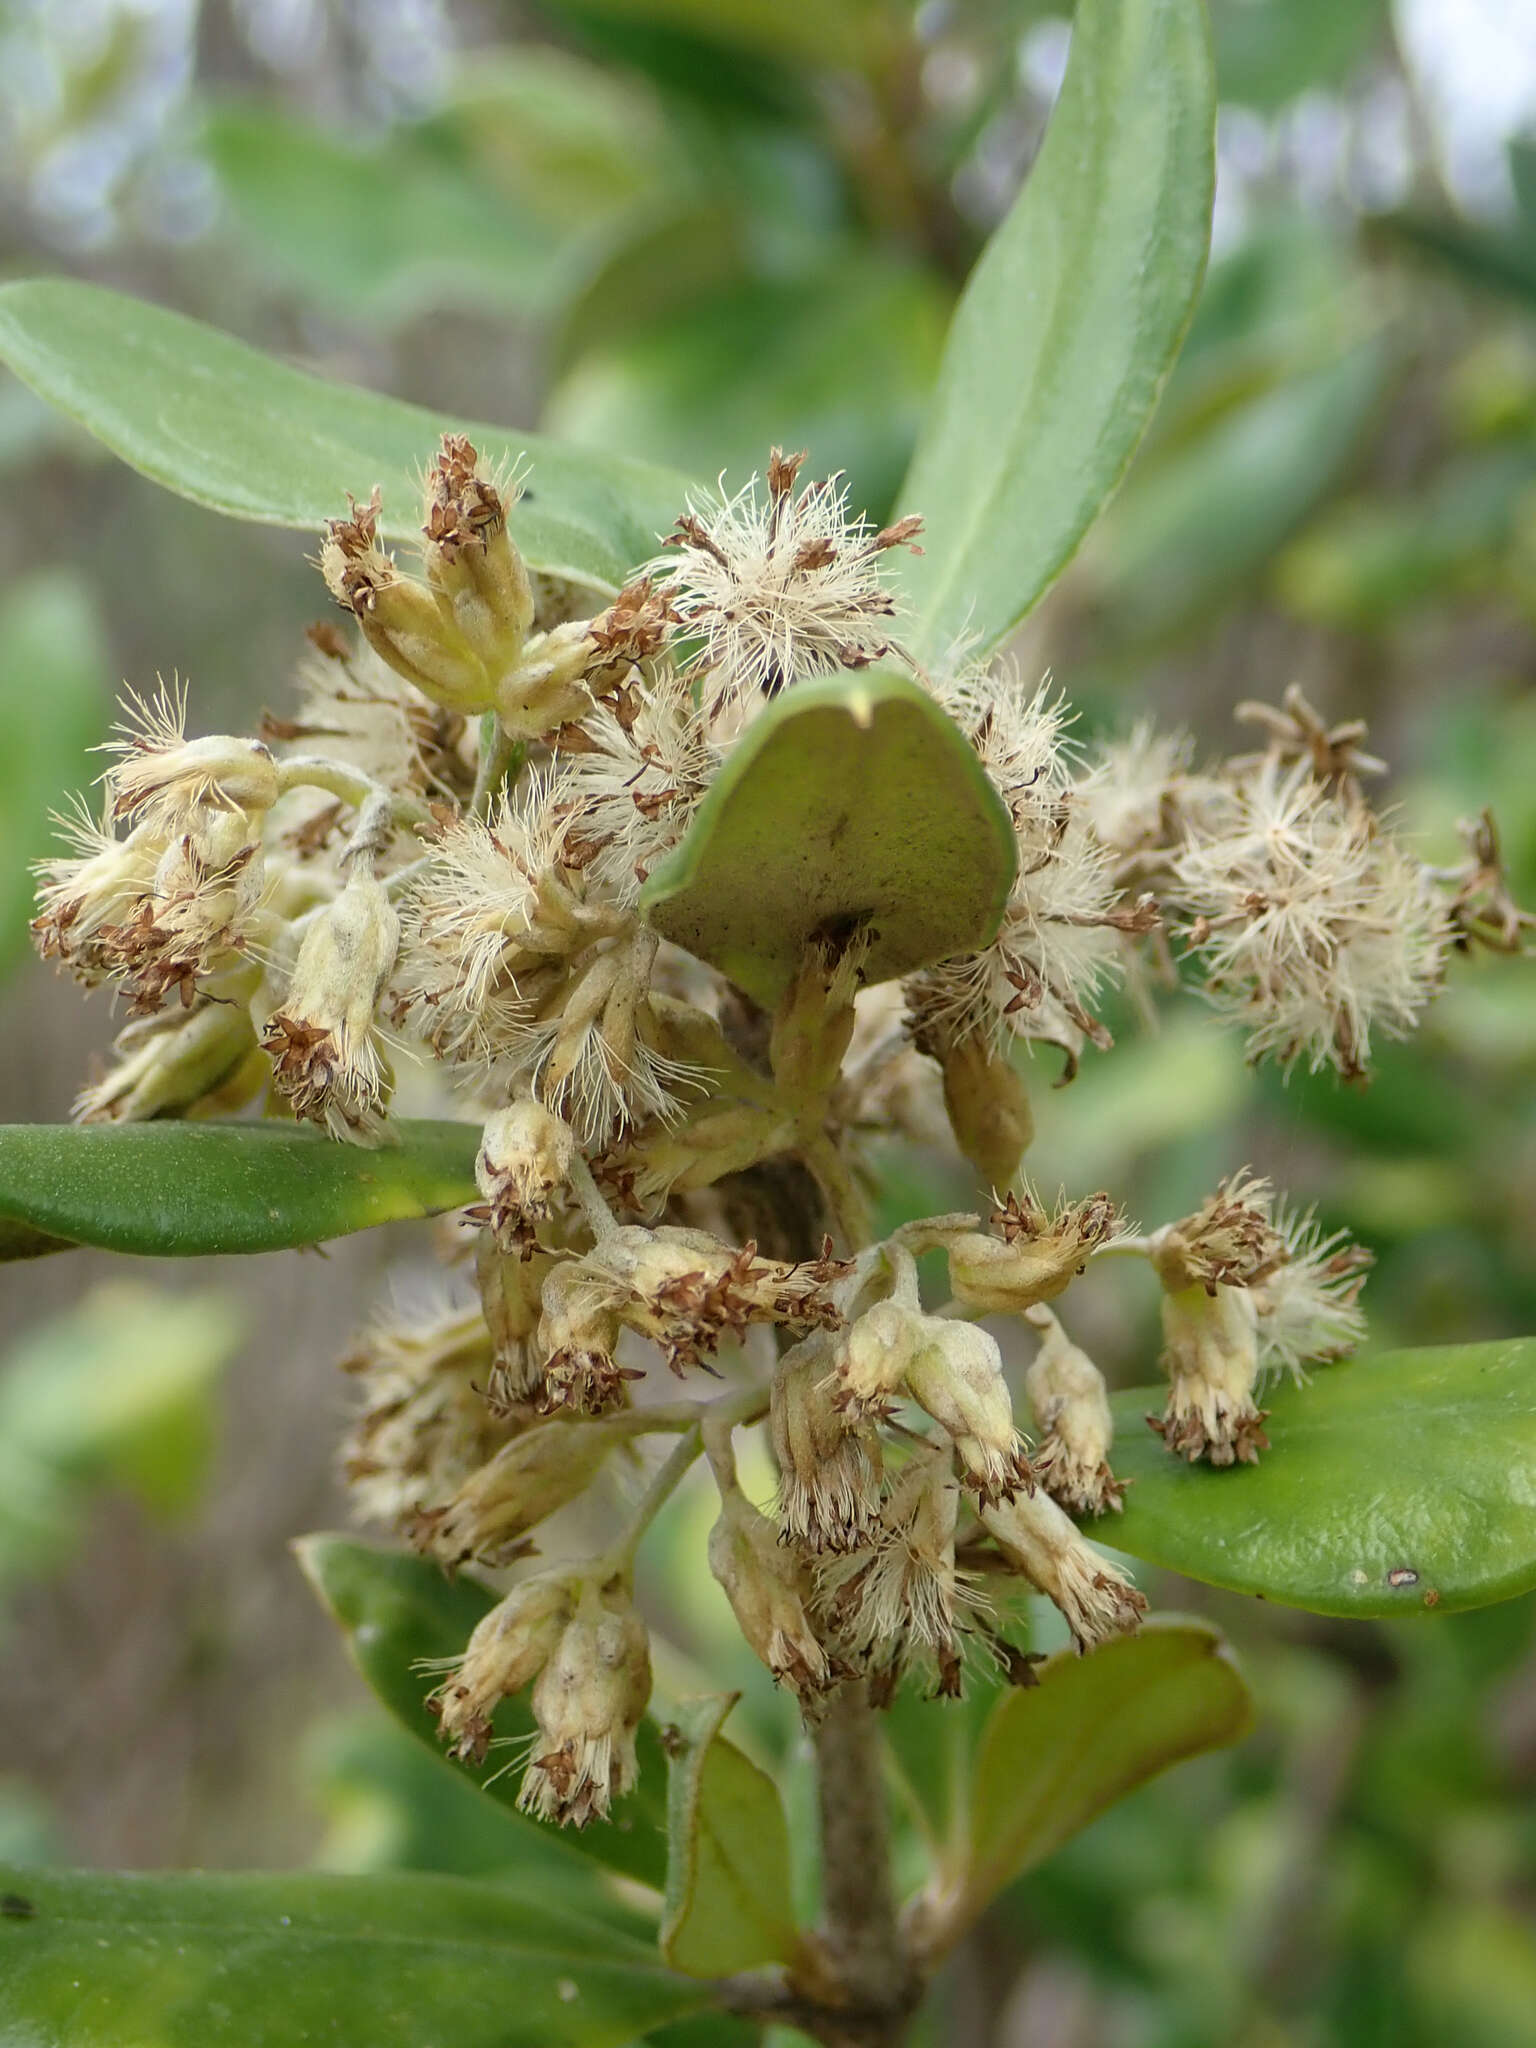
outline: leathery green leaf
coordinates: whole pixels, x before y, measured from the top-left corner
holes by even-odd
[[[881,981],[986,944],[998,925],[1015,872],[1016,854],[1009,816],[959,729],[922,690],[902,677],[871,674],[797,684],[759,717],[729,755],[679,848],[652,872],[641,899],[649,923],[665,937],[719,968],[756,1000],[771,1006],[795,972],[808,941],[819,935],[871,934],[865,978]]]
[[[1214,77],[1202,0],[1078,0],[1066,78],[1043,145],[1020,195],[973,272],[953,319],[934,401],[897,506],[925,516],[924,554],[904,561],[901,574],[920,615],[918,646],[931,656],[969,635],[988,651],[1024,616],[1067,562],[1127,467],[1149,422],[1193,311],[1206,261],[1213,185]]]
[[[1157,1617],[1136,1636],[1114,1639],[1083,1659],[1063,1650],[1039,1667],[1037,1686],[1005,1692],[990,1716],[976,1754],[962,1867],[956,1873],[956,1931],[976,1917],[998,1891],[1042,1862],[1113,1803],[1173,1763],[1240,1740],[1250,1725],[1252,1704],[1246,1683],[1217,1632],[1204,1623]]]
[[[228,1874],[112,1875],[27,1869],[0,1873],[0,2041],[30,2048],[289,2048],[297,2041],[451,2043],[460,2048],[614,2048],[702,2006],[702,1987],[662,1967],[644,1946],[605,1926],[597,1942],[587,1921],[504,1884],[414,1873],[369,1876]]]
[[[147,1256],[199,1256],[261,1252],[312,1244],[381,1224],[439,1213],[476,1201],[474,1162],[480,1132],[468,1123],[401,1121],[392,1126],[398,1142],[372,1150],[341,1144],[310,1128],[276,1123],[164,1123],[109,1126],[0,1125],[0,1256],[33,1256],[62,1240]]]
[[[1115,1396],[1115,1471],[1133,1482],[1122,1514],[1098,1528],[1119,1550],[1202,1581],[1324,1614],[1358,1617],[1453,1611],[1490,1604],[1536,1588],[1536,1338],[1393,1352],[1320,1369],[1308,1385],[1283,1384],[1266,1393],[1270,1447],[1257,1464],[1218,1471],[1170,1457],[1144,1420],[1162,1409],[1164,1390],[1142,1387]]]
[[[510,516],[511,530],[533,569],[614,590],[650,554],[684,505],[687,480],[668,471],[606,453],[569,447],[520,430],[453,419],[356,387],[335,384],[283,364],[202,323],[94,286],[57,278],[0,285],[0,361],[137,470],[182,496],[242,520],[314,530],[345,509],[345,495],[383,488],[383,532],[398,540],[417,537],[421,515],[420,476],[445,431],[465,432],[490,463],[523,461],[528,490]]]
[[[447,1758],[438,1740],[436,1722],[426,1703],[446,1663],[460,1656],[474,1628],[498,1596],[468,1576],[448,1580],[437,1565],[421,1557],[382,1550],[340,1535],[318,1534],[300,1539],[294,1546],[301,1566],[324,1606],[340,1626],[360,1674],[393,1717],[465,1781],[480,1785],[516,1826],[538,1830],[554,1853],[573,1851],[661,1891],[667,1875],[665,1758],[654,1723],[643,1722],[637,1744],[640,1772],[637,1790],[614,1805],[611,1818],[581,1830],[561,1829],[517,1812],[519,1771],[502,1769],[537,1732],[525,1695],[504,1701],[493,1719],[496,1742],[486,1765],[478,1768]]]
[[[794,1958],[797,1942],[791,1893],[789,1838],[782,1802],[774,1782],[719,1732],[739,1694],[728,1694],[688,1702],[662,1733],[669,1760],[669,1851],[666,1898],[660,1934],[661,1955],[675,1967],[696,1976],[711,1977]]]

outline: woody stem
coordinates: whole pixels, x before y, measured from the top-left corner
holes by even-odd
[[[824,2038],[864,2048],[897,2048],[921,1995],[921,1984],[898,1919],[892,1868],[889,1820],[879,1723],[861,1681],[842,1686],[815,1732],[821,1847],[824,1935],[828,1958],[847,2006]]]

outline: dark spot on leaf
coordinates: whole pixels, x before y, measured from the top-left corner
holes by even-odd
[[[32,1900],[15,1892],[0,1893],[0,1917],[15,1919],[30,1919],[36,1917],[38,1909]]]

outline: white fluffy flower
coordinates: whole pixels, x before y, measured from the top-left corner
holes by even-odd
[[[996,1045],[1012,1035],[1059,1044],[1074,1061],[1085,1040],[1107,1045],[1108,1035],[1092,1016],[1092,1007],[1120,964],[1119,933],[1143,913],[1119,911],[1110,858],[1090,828],[1086,804],[1071,784],[1071,764],[1063,733],[1063,708],[1044,686],[1029,694],[1010,673],[970,672],[935,686],[935,694],[969,739],[1013,817],[1018,853],[1018,875],[998,933],[987,949],[928,969],[907,986],[920,1040],[937,1049],[976,1033]]]
[[[670,668],[661,668],[652,679],[638,679],[616,708],[604,703],[581,725],[582,750],[569,755],[565,782],[580,808],[578,835],[583,846],[593,849],[587,870],[594,883],[622,903],[634,903],[653,865],[679,843],[720,761],[687,680]]]
[[[676,551],[656,558],[645,570],[669,602],[685,635],[703,640],[699,666],[714,670],[713,695],[718,703],[739,703],[807,677],[868,665],[888,652],[895,599],[881,580],[882,558],[890,548],[911,543],[919,524],[911,518],[881,531],[849,514],[847,490],[838,476],[794,489],[802,456],[784,458],[775,450],[763,483],[756,476],[733,496],[709,497],[691,500],[673,538]]]
[[[1353,1351],[1365,1334],[1365,1319],[1357,1303],[1372,1256],[1340,1230],[1326,1235],[1311,1211],[1299,1214],[1279,1213],[1274,1222],[1287,1250],[1284,1261],[1254,1289],[1260,1372],[1286,1370],[1295,1378],[1304,1378],[1308,1365],[1333,1362]]]
[[[1236,788],[1233,815],[1219,831],[1193,834],[1176,862],[1176,890],[1191,920],[1192,947],[1204,971],[1206,993],[1224,1015],[1247,1029],[1250,1059],[1273,1055],[1286,1065],[1305,1055],[1313,1072],[1331,1062],[1346,1078],[1359,1075],[1369,1062],[1372,1030],[1398,1037],[1410,1029],[1439,986],[1446,925],[1428,876],[1364,808],[1335,798],[1302,768],[1285,771],[1267,763]]]

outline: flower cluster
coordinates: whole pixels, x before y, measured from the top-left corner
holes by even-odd
[[[954,1696],[976,1654],[1028,1683],[1009,1598],[1031,1588],[1054,1603],[1080,1652],[1139,1625],[1144,1598],[1076,1525],[1121,1506],[1107,1381],[1060,1320],[1065,1295],[1107,1257],[1142,1259],[1161,1292],[1167,1398],[1156,1425],[1171,1454],[1230,1466],[1267,1448],[1258,1394],[1266,1369],[1304,1373],[1355,1345],[1365,1254],[1238,1173],[1185,1218],[1139,1234],[1106,1192],[1044,1201],[1020,1174],[1032,1121],[1019,1048],[1108,1049],[1102,996],[1125,973],[1147,986],[1184,965],[1254,1055],[1363,1073],[1375,1038],[1413,1025],[1455,948],[1517,948],[1529,922],[1508,898],[1491,818],[1470,827],[1467,864],[1432,873],[1368,804],[1363,726],[1325,724],[1295,691],[1281,707],[1244,706],[1262,747],[1198,771],[1188,741],[1142,728],[1085,760],[1058,697],[972,663],[925,676],[904,652],[891,567],[921,524],[853,519],[840,479],[801,483],[801,458],[774,452],[762,483],[689,504],[668,543],[616,594],[541,587],[514,541],[518,480],[449,435],[429,468],[416,560],[389,554],[378,491],[327,529],[320,567],[350,625],[313,628],[295,717],[266,717],[260,738],[188,738],[183,691],[131,698],[96,802],[66,815],[66,849],[41,867],[36,943],[86,985],[116,987],[131,1010],[111,1068],[80,1096],[82,1118],[132,1120],[263,1107],[353,1144],[390,1144],[395,1090],[440,1109],[455,1097],[481,1126],[466,1283],[452,1300],[376,1323],[348,1362],[360,1397],[342,1461],[361,1513],[391,1523],[444,1568],[508,1569],[543,1550],[441,1671],[433,1699],[444,1739],[462,1759],[490,1755],[501,1701],[527,1691],[536,1734],[524,1753],[523,1804],[542,1817],[584,1826],[632,1789],[652,1666],[633,1581],[638,1540],[695,1458],[706,1457],[718,1497],[708,1560],[749,1646],[811,1716],[840,1685],[887,1703],[909,1672]],[[645,897],[766,700],[800,683],[888,658],[906,662],[971,747],[1013,829],[1016,873],[990,943],[871,988],[872,931],[814,932],[773,1015],[651,927]],[[952,1138],[995,1202],[991,1212],[925,1216],[878,1240],[863,1215],[864,1138],[897,1131]],[[737,1471],[737,1434],[762,1424],[777,1480],[753,1500]],[[1020,1431],[1004,1351],[1038,1339],[1024,1379],[1036,1440]],[[916,1258],[942,1255],[949,1298],[923,1300]],[[619,1516],[619,1533],[592,1554],[591,1521]]]

